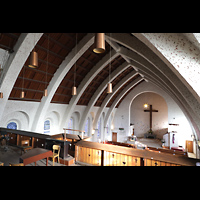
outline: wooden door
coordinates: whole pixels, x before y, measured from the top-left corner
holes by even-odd
[[[117,142],[117,133],[116,132],[112,132],[112,140],[113,142]]]
[[[193,141],[186,140],[186,151],[192,153],[193,153]]]

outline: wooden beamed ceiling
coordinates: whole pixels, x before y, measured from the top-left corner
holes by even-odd
[[[93,52],[94,44],[90,46],[82,56],[77,60],[76,65],[76,79],[75,84],[77,88],[79,86],[81,82],[90,70],[109,52],[109,47],[107,43],[106,44],[106,51],[102,54],[98,55]],[[75,64],[74,64],[65,77],[61,83],[53,97],[51,102],[54,103],[63,103],[68,104],[72,97],[71,93],[73,85],[74,85],[74,74]],[[84,104],[83,104],[81,105],[86,105]]]
[[[1,48],[10,52],[11,54],[14,50],[13,49],[20,35],[20,33],[0,33],[0,48]]]
[[[9,99],[10,100],[33,101],[40,102],[43,96],[44,89],[48,86],[58,68],[65,58],[72,50],[75,46],[76,40],[76,33],[44,33],[35,46],[35,50],[38,54],[38,58],[39,64],[38,68],[34,69],[28,67],[29,57],[27,59],[18,76],[18,77],[10,94]],[[94,44],[91,45],[76,62],[76,87],[79,87],[84,78],[97,63],[107,55],[109,54],[110,46],[106,41],[106,51],[102,54],[97,54],[93,52]],[[75,65],[73,65],[59,85],[50,103],[70,104],[69,103],[72,97],[71,93],[74,82],[74,73]],[[88,105],[92,97],[97,89],[108,76],[109,74],[109,63],[98,73],[85,90],[76,105]],[[20,36],[20,33],[0,33],[0,47],[12,53],[15,44]],[[130,66],[116,77],[112,82],[114,88],[117,83],[134,70],[132,66]],[[126,61],[120,55],[111,61],[111,73],[124,63]],[[140,75],[136,75],[119,89],[107,104],[107,108],[111,106],[115,99],[126,86],[137,78]],[[96,106],[100,106],[106,97],[107,93],[106,88],[100,95],[94,105]],[[77,33],[77,43],[79,43],[87,33]],[[47,62],[48,39],[49,37],[49,45],[48,68],[46,72]],[[21,99],[20,94],[23,88],[25,94],[25,98]],[[119,106],[119,102],[117,106]]]

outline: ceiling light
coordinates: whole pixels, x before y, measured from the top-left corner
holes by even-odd
[[[45,88],[43,95],[45,97],[47,97],[48,93],[47,88],[47,76],[48,64],[49,50],[49,34],[48,36],[48,40],[47,47],[48,45],[47,52],[47,62],[46,66],[45,79],[45,86],[46,90]]]
[[[108,83],[107,92],[108,93],[112,93],[112,83]]]
[[[20,98],[24,98],[25,96],[25,94],[23,90],[20,95]]]
[[[46,88],[44,91],[44,95],[42,96],[46,97],[48,94],[48,92]]]
[[[72,95],[77,95],[76,87],[74,87],[76,86],[72,87]]]
[[[96,33],[95,36],[95,48],[92,50],[96,53],[104,53],[105,51],[105,34],[103,33]]]
[[[76,80],[76,63],[75,61],[74,70],[74,86],[72,88],[72,94],[73,96],[78,94],[77,93],[77,92],[75,84]],[[75,56],[77,53],[77,32],[76,34],[76,39],[75,52]]]
[[[30,62],[28,66],[28,67],[33,68],[37,68],[38,66],[38,56],[37,52],[33,51],[32,50],[30,57]]]
[[[108,76],[109,80],[107,89],[107,93],[112,93],[112,89],[111,76],[110,78],[111,74],[111,61],[112,63],[111,56],[111,45],[110,48],[110,53],[109,51],[110,57],[109,70],[109,78]],[[110,35],[111,37],[111,32]]]

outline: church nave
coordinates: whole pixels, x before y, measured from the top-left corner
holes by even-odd
[[[110,165],[135,165],[135,157],[139,158],[141,166],[154,163],[146,160],[151,158],[150,153],[155,154],[161,166],[169,157],[168,153],[172,151],[179,151],[180,162],[174,164],[179,165],[188,159],[180,157],[185,153],[196,159],[200,159],[200,103],[198,82],[200,77],[199,64],[200,46],[198,33],[57,33],[51,32],[49,33],[0,33],[0,144],[2,149],[6,145],[13,145],[18,148],[29,150],[37,154],[35,148],[41,148],[37,157],[53,156],[53,145],[60,145],[60,159],[66,160],[68,153],[76,160],[83,161],[97,165],[107,165],[107,157]],[[154,147],[162,149],[167,155],[162,157],[153,150]],[[149,151],[144,149],[145,145],[153,148]],[[114,153],[108,153],[109,149],[113,149]],[[90,159],[92,154],[95,160]],[[83,152],[80,148],[86,148]],[[128,148],[125,152],[122,148]],[[170,162],[174,163],[174,157]],[[79,153],[84,157],[80,158]],[[122,154],[127,153],[127,157]]]

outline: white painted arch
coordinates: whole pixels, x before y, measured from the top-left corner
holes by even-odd
[[[75,48],[72,49],[72,50],[67,56],[64,61],[63,61],[54,75],[51,81],[48,86],[47,91],[48,89],[48,95],[47,97],[43,97],[39,106],[36,113],[33,124],[32,125],[32,131],[37,131],[43,122],[44,120],[44,116],[47,111],[52,98],[56,91],[66,74],[71,68],[74,64],[89,47],[93,44],[94,40],[94,34],[90,33],[89,33],[78,43],[77,48],[77,53],[75,56]]]
[[[4,110],[6,106],[9,96],[12,90],[18,76],[25,62],[30,54],[30,53],[42,35],[42,33],[22,33],[18,39],[14,47],[14,51],[13,53],[9,55],[8,59],[5,64],[3,71],[0,78],[0,91],[4,93],[3,94],[4,98],[0,99],[0,105],[1,103],[0,110],[0,126],[2,126],[2,121],[1,119],[4,114]]]
[[[63,120],[61,123],[61,127],[65,127],[67,125],[64,123],[70,119],[70,116],[74,109],[76,105],[76,104],[83,93],[84,91],[91,82],[95,77],[105,66],[109,64],[110,59],[110,55],[108,54],[107,54],[93,67],[83,80],[77,89],[77,95],[72,97],[72,98],[70,101],[69,105],[66,110],[65,113],[66,113],[63,118]],[[111,60],[112,60],[118,56],[118,55],[120,55],[113,50],[111,52]],[[79,128],[79,130],[83,130],[84,124],[83,122],[82,124],[82,119]],[[86,121],[87,117],[87,116],[85,113],[82,118],[84,119],[84,123]],[[88,105],[89,107],[89,104]],[[87,113],[88,115],[88,112]]]
[[[96,129],[97,125],[97,123],[99,119],[107,104],[112,98],[121,87],[125,84],[132,78],[138,74],[138,72],[134,71],[132,72],[125,77],[114,87],[113,92],[113,93],[107,95],[107,96],[102,103],[102,104],[97,113],[95,117],[95,119],[93,125],[93,129]]]
[[[166,58],[164,62],[162,56],[161,59],[159,54],[154,54],[153,51],[152,51],[139,41],[127,34],[126,37],[122,34],[118,34],[114,33],[116,34],[112,34],[112,38],[109,39],[114,40],[114,41],[121,44],[127,48],[127,52],[132,55],[127,57],[133,60],[133,53],[131,52],[135,52],[151,63],[150,71],[154,72],[154,74],[158,74],[160,71],[160,78],[164,80],[165,79],[164,83],[180,102],[183,106],[187,113],[191,113],[192,115],[191,121],[195,122],[194,123],[193,125],[198,136],[199,138],[200,134],[200,106],[198,101],[189,89],[183,83],[177,75],[170,69],[174,67],[169,63]],[[143,59],[142,61],[140,57],[140,63],[143,63]]]

